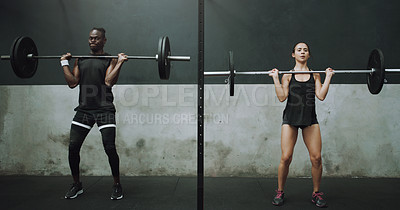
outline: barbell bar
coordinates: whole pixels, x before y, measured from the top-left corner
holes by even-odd
[[[236,70],[234,71],[235,75],[268,75],[272,72],[268,71],[247,71],[237,72]],[[346,73],[350,74],[363,73],[372,73],[376,70],[372,69],[370,70],[336,70],[332,71],[336,74],[337,73]],[[230,71],[207,71],[209,72],[204,72],[204,75],[207,76],[228,76],[230,75]],[[311,73],[310,71],[279,71],[279,74],[302,74]],[[325,71],[320,70],[318,71],[312,71],[312,73],[325,73]]]
[[[10,55],[4,55],[0,56],[0,60],[10,60],[11,65],[14,72],[18,77],[23,78],[31,78],[36,72],[38,65],[38,59],[58,59],[62,56],[52,55],[46,56],[42,56],[38,55],[38,51],[36,45],[32,39],[28,37],[24,36],[15,39],[11,46]],[[169,79],[170,71],[170,61],[190,61],[190,56],[172,56],[171,53],[169,40],[170,39],[166,36],[159,38],[158,51],[155,56],[127,56],[128,59],[135,59],[156,60],[158,63],[158,67],[160,79],[167,80]],[[70,58],[87,59],[115,59],[119,56],[112,56],[78,55],[74,55]]]
[[[116,59],[119,57],[117,56],[106,56],[78,55],[72,55],[71,58],[80,58],[87,59],[91,58],[106,59]],[[29,59],[58,59],[62,56],[57,56],[53,55],[49,56],[36,56],[32,54],[28,54],[27,57]],[[135,59],[154,60],[158,60],[158,54],[154,55],[156,56],[127,56],[128,59]],[[186,56],[168,56],[168,59],[172,61],[190,61],[190,57]],[[10,56],[8,55],[2,55],[1,58],[1,60],[10,60]]]
[[[399,73],[400,69],[384,69],[384,59],[383,52],[379,49],[375,49],[371,51],[368,62],[367,69],[339,70],[334,70],[334,74],[367,74],[367,83],[369,91],[373,94],[379,94],[383,86],[385,79],[385,73]],[[234,96],[234,79],[236,75],[267,75],[271,73],[270,71],[236,71],[234,67],[233,60],[233,53],[231,50],[229,53],[229,71],[210,71],[204,72],[204,76],[228,76],[227,80],[230,87],[230,96]],[[298,74],[311,73],[310,71],[279,71],[279,74]],[[312,71],[312,73],[326,73],[322,70],[318,70],[316,71]]]

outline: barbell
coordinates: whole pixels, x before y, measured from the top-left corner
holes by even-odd
[[[11,65],[14,72],[18,77],[23,78],[31,78],[36,72],[38,65],[38,59],[60,59],[61,56],[56,55],[44,56],[39,56],[37,48],[35,42],[31,38],[24,36],[20,37],[17,37],[12,44],[10,50],[10,55],[4,55],[0,56],[1,60],[10,60]],[[172,56],[170,47],[169,38],[166,36],[164,36],[159,39],[157,55],[153,56],[127,56],[128,59],[139,59],[156,60],[158,64],[158,67],[160,79],[167,80],[169,79],[170,71],[170,61],[190,61],[190,56]],[[100,59],[109,59],[118,58],[118,56],[106,56],[84,55],[73,55],[72,58]]]
[[[383,86],[385,79],[385,73],[396,73],[400,72],[400,69],[385,69],[384,64],[384,59],[383,52],[379,49],[375,49],[370,52],[367,69],[352,70],[334,70],[334,74],[367,74],[367,82],[368,88],[371,94],[379,94]],[[234,79],[236,75],[267,75],[272,72],[266,71],[236,71],[234,67],[233,57],[233,53],[231,50],[229,53],[229,71],[210,71],[204,72],[204,76],[228,76],[228,79],[226,80],[230,86],[230,96],[234,96],[234,85],[235,81]],[[311,73],[310,71],[279,71],[279,74],[298,74]],[[316,71],[312,71],[312,73],[324,73],[326,71],[318,70]]]

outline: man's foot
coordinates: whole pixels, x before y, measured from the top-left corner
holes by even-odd
[[[111,199],[114,200],[118,200],[123,198],[122,187],[120,183],[116,183],[118,184],[114,184],[112,188],[113,192],[112,190]]]
[[[327,203],[322,197],[323,193],[321,192],[316,192],[314,193],[313,191],[312,198],[312,202],[318,207],[327,207]]]
[[[279,206],[283,205],[284,199],[284,192],[282,191],[276,190],[276,194],[277,193],[275,197],[273,199],[272,204],[278,206]]]
[[[68,192],[66,193],[65,198],[68,199],[73,199],[77,197],[79,195],[83,193],[82,183],[80,182],[76,183],[71,184],[71,186]]]

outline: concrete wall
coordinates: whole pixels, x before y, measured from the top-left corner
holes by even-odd
[[[121,161],[121,174],[131,176],[196,176],[197,152],[196,85],[117,85],[114,89],[115,100],[118,116],[117,145]],[[339,177],[345,176],[358,177],[400,177],[400,145],[399,106],[400,85],[386,85],[379,95],[373,96],[368,91],[366,85],[331,85],[327,100],[317,103],[317,113],[321,128],[323,143],[323,160],[324,176]],[[236,85],[235,97],[229,97],[228,87],[224,85],[206,85],[205,120],[205,176],[235,176],[276,177],[280,156],[280,126],[284,104],[277,101],[272,85]],[[67,86],[56,85],[52,86],[0,86],[0,174],[59,175],[69,175],[67,156],[70,123],[74,114],[73,108],[77,105],[78,89],[70,90]],[[89,134],[81,150],[81,167],[83,175],[111,175],[107,159],[102,147],[100,135],[96,125]],[[289,176],[309,177],[311,168],[307,150],[299,135]]]

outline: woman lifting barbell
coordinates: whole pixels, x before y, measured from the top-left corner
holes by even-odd
[[[316,116],[315,105],[315,97],[322,101],[327,95],[331,79],[334,73],[332,68],[327,68],[324,84],[322,84],[320,75],[312,72],[307,65],[307,62],[310,57],[310,47],[305,43],[301,42],[296,44],[293,48],[292,56],[295,60],[295,65],[292,71],[310,71],[310,74],[284,74],[282,78],[282,84],[279,82],[278,69],[273,69],[269,75],[273,78],[275,89],[278,99],[282,102],[288,99],[285,110],[283,112],[283,122],[281,128],[281,158],[278,170],[278,188],[272,202],[275,205],[282,205],[284,201],[284,188],[297,139],[298,133],[298,128],[302,128],[302,135],[306,146],[309,152],[312,168],[313,189],[312,200],[318,207],[324,207],[328,205],[322,197],[323,193],[319,191],[322,174],[322,170],[321,149],[322,145],[320,129]]]

